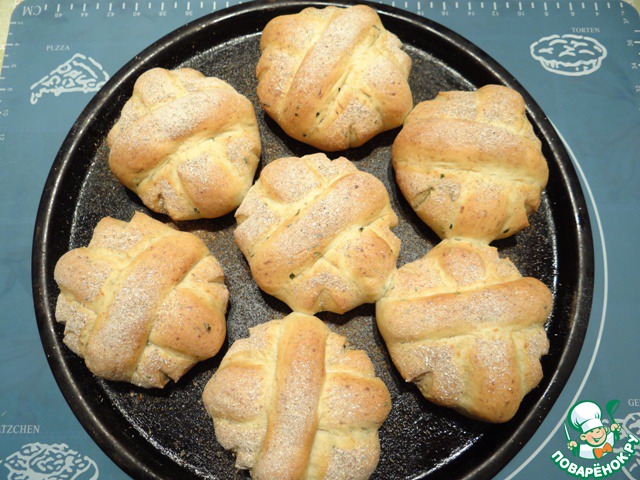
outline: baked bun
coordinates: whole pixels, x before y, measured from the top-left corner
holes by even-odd
[[[252,183],[261,152],[261,146],[256,117],[251,102],[222,80],[205,76],[196,70],[185,68],[171,71],[160,68],[154,68],[142,74],[135,83],[132,96],[124,106],[120,118],[108,135],[110,168],[120,182],[137,194],[148,208],[156,212],[166,214],[175,220],[184,220],[219,217],[235,209],[241,202]]]
[[[268,23],[262,33],[260,48],[262,52],[256,71],[259,82],[257,93],[263,108],[280,126],[291,137],[325,151],[335,151],[361,145],[379,133],[400,126],[413,106],[411,92],[407,81],[412,61],[402,49],[401,43],[395,35],[385,30],[377,13],[368,6],[358,5],[349,8],[327,7],[323,9],[307,8],[296,14],[276,17]]]
[[[548,180],[548,167],[541,150],[541,144],[526,116],[525,103],[519,93],[506,87],[489,85],[472,92],[442,92],[433,100],[419,103],[408,117],[393,145],[392,156],[397,182],[404,196],[423,221],[442,238],[466,237],[487,242],[512,235],[529,225],[528,214],[537,210],[540,202],[540,195]]]
[[[331,332],[325,324],[315,317],[293,312],[283,319],[267,322],[251,329],[249,338],[238,340],[232,345],[204,390],[203,399],[206,409],[213,418],[216,438],[222,446],[237,453],[236,468],[250,469],[253,479],[367,479],[378,465],[380,451],[378,429],[388,416],[391,404],[390,394],[384,383],[376,377],[372,363],[363,351],[346,349],[344,337]]]
[[[397,217],[391,208],[388,194],[383,184],[373,175],[360,171],[344,157],[331,161],[323,153],[300,157],[281,158],[268,164],[236,212],[238,226],[235,231],[235,240],[248,262],[254,279],[261,289],[287,303],[292,310],[310,314],[322,311],[343,313],[363,303],[373,303],[383,294],[389,277],[395,268],[401,241],[389,230],[397,225]]]
[[[98,223],[88,246],[74,249],[62,256],[55,266],[54,277],[60,288],[55,314],[57,321],[65,324],[64,341],[69,348],[84,359],[89,370],[98,376],[109,380],[126,381],[142,387],[162,387],[171,379],[176,381],[197,362],[214,356],[222,345],[226,332],[225,317],[228,295],[221,266],[200,239],[192,234],[175,230],[141,213],[136,213],[129,223],[106,217]]]
[[[506,422],[514,416],[524,396],[539,383],[543,375],[539,358],[547,352],[549,346],[544,326],[552,307],[552,295],[544,284],[533,278],[523,278],[509,259],[500,259],[496,249],[485,244],[456,240],[444,240],[423,257],[398,269],[387,293],[376,305],[377,323],[395,365],[404,379],[416,384],[427,399],[437,404],[454,409],[467,416],[489,422]]]

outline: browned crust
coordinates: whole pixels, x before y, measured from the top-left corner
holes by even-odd
[[[238,224],[235,234],[236,243],[247,259],[256,283],[266,292],[286,302],[293,310],[309,313],[327,310],[342,313],[364,303],[376,301],[384,291],[389,276],[395,268],[401,241],[389,230],[397,224],[397,217],[390,206],[388,194],[380,181],[370,174],[357,170],[353,164],[344,158],[331,161],[323,153],[297,158],[281,158],[266,166],[236,213]]]
[[[483,244],[464,241],[444,240],[421,259],[401,267],[395,274],[387,294],[376,305],[377,323],[395,365],[405,380],[416,383],[426,398],[435,403],[456,409],[464,415],[490,422],[503,422],[512,418],[525,395],[538,384],[542,376],[539,357],[547,353],[548,343],[544,326],[552,307],[552,294],[543,283],[533,278],[522,278],[509,260],[499,258],[496,250]]]
[[[252,478],[305,479],[335,478],[335,473],[348,469],[354,473],[350,478],[367,479],[377,466],[380,450],[377,431],[388,415],[390,408],[390,395],[384,383],[375,376],[373,365],[364,352],[345,349],[345,338],[333,333],[316,317],[293,312],[283,319],[268,322],[250,330],[251,336],[234,343],[204,390],[203,399],[206,408],[213,418],[218,441],[225,447],[237,451],[237,467],[251,469]]]
[[[398,184],[403,194],[420,217],[442,238],[465,237],[488,241],[509,236],[529,225],[528,215],[539,207],[540,195],[548,180],[548,167],[541,151],[541,143],[535,135],[527,118],[523,99],[517,92],[502,86],[488,85],[474,92],[442,92],[435,99],[418,104],[408,117],[393,146],[392,158]]]
[[[274,390],[270,408],[267,413],[267,429],[262,448],[252,471],[253,478],[277,478],[285,480],[292,480],[302,478],[307,468],[307,463],[318,425],[318,405],[325,378],[325,367],[324,349],[329,330],[317,322],[308,321],[286,322],[280,336],[277,355]]]
[[[328,7],[323,9],[307,8],[296,14],[277,17],[269,22],[262,33],[261,44],[262,55],[256,69],[258,80],[258,96],[265,111],[293,138],[325,151],[335,151],[361,145],[380,132],[400,126],[412,107],[412,96],[407,80],[411,65],[411,58],[402,51],[400,42],[396,36],[385,30],[376,12],[363,4],[347,8]]]
[[[219,351],[226,333],[225,317],[228,295],[221,267],[201,240],[189,233],[177,231],[137,212],[129,223],[107,217],[99,222],[89,246],[71,250],[57,262],[54,277],[61,290],[56,309],[56,320],[66,324],[64,341],[75,352],[84,358],[89,369],[96,375],[110,380],[127,381],[145,387],[163,387],[169,379],[177,380],[197,362],[213,356]]]
[[[176,220],[220,217],[238,206],[252,183],[261,152],[261,146],[255,114],[250,101],[221,80],[203,75],[192,69],[167,70],[156,68],[143,73],[136,82],[132,96],[125,105],[120,118],[108,135],[110,168],[119,181],[139,195],[143,202],[154,211],[167,214]]]

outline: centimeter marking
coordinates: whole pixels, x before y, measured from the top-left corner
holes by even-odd
[[[19,28],[25,22],[19,18],[34,17],[47,14],[55,18],[74,17],[84,18],[96,15],[100,15],[112,18],[127,14],[136,18],[145,15],[157,15],[162,17],[176,14],[195,18],[230,6],[246,3],[246,0],[101,0],[94,2],[83,1],[44,0],[39,4],[18,5],[10,23],[9,36],[5,46],[0,45],[0,117],[0,122],[9,116],[9,110],[2,107],[2,94],[13,91],[12,87],[5,82],[6,74],[18,66],[11,61],[9,51],[21,46],[16,42],[12,42],[12,29]],[[516,17],[523,17],[531,14],[547,16],[563,14],[571,17],[589,15],[595,18],[608,11],[620,18],[622,24],[630,24],[627,13],[634,10],[631,5],[622,0],[482,0],[377,0],[378,2],[407,10],[422,16],[429,16],[433,18],[462,15],[471,19],[478,18],[482,15],[494,17],[515,13]],[[635,29],[633,37],[627,39],[627,47],[635,49],[633,59],[628,66],[636,76],[640,73],[640,29]],[[640,79],[633,87],[635,95],[640,95]],[[0,130],[0,142],[5,141],[5,133]]]
[[[7,69],[16,68],[15,64],[10,63],[9,51],[20,46],[12,40],[12,29],[19,28],[24,22],[19,18],[35,17],[46,14],[58,18],[70,16],[84,18],[98,14],[111,18],[125,14],[135,17],[146,15],[157,15],[162,17],[178,14],[195,18],[230,6],[243,4],[247,0],[98,0],[94,2],[83,1],[45,0],[41,3],[20,5],[17,0],[15,10],[10,26],[6,45],[0,45],[0,93],[9,90],[3,84]],[[573,18],[579,12],[583,20],[585,14],[597,17],[607,10],[619,16],[623,24],[630,24],[626,10],[634,11],[633,6],[623,0],[460,0],[376,0],[381,3],[411,11],[423,16],[430,16],[434,18],[461,15],[472,19],[483,14],[497,17],[514,12],[517,17],[533,14],[548,16],[558,14],[567,14]],[[637,39],[640,30],[636,29],[633,38],[627,40],[627,47],[637,47],[640,43]],[[631,68],[640,73],[640,52],[631,64]]]
[[[420,15],[430,15],[434,13],[445,17],[457,11],[471,17],[481,12],[487,12],[493,16],[499,16],[500,12],[515,10],[520,17],[529,12],[541,11],[544,16],[548,16],[554,12],[568,12],[572,17],[578,12],[591,12],[598,17],[603,10],[622,10],[633,7],[622,0],[599,0],[595,1],[565,0],[488,0],[484,1],[454,0],[378,0],[378,2],[411,11]],[[60,2],[52,1],[39,4],[18,6],[23,16],[38,16],[45,12],[54,12],[54,17],[59,18],[77,12],[81,18],[100,12],[105,13],[107,17],[114,17],[119,14],[126,13],[136,16],[151,12],[163,17],[175,13],[180,13],[188,17],[201,15],[234,5],[245,3],[241,0],[237,1],[221,0],[192,0],[188,1],[156,0],[127,0],[119,1],[107,0],[95,2]]]

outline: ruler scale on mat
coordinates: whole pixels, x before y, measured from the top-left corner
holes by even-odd
[[[627,3],[618,1],[434,1],[384,1],[385,3],[440,23],[476,44],[505,67],[531,94],[553,122],[576,155],[584,179],[595,183],[596,197],[606,181],[624,182],[624,177],[633,178],[632,162],[622,163],[621,180],[612,176],[601,159],[631,159],[638,147],[627,139],[637,134],[640,105],[640,23],[637,12]],[[17,181],[0,179],[9,210],[28,213],[15,222],[24,226],[20,242],[30,246],[35,213],[44,181],[57,151],[73,123],[97,89],[144,48],[175,29],[202,16],[239,4],[234,1],[131,1],[61,2],[28,0],[18,6],[12,16],[0,81],[0,159],[6,160]],[[94,462],[102,478],[127,478],[90,440],[61,397],[42,354],[24,358],[23,350],[41,351],[29,300],[5,311],[8,316],[24,317],[16,329],[24,334],[26,349],[19,341],[5,348],[8,367],[30,379],[27,386],[15,387],[0,408],[1,424],[25,424],[31,436],[0,436],[0,471],[6,472],[2,461],[28,444],[64,445]],[[537,432],[499,476],[504,478],[558,478],[563,474],[550,456],[567,446],[561,423],[568,408],[576,399],[595,397],[600,392],[587,382],[601,339],[598,332],[604,318],[603,258],[599,258],[592,314],[582,354],[567,385]],[[588,37],[598,42],[606,53],[598,67],[584,74],[571,76],[545,65],[532,54],[532,45],[552,35]],[[594,205],[590,205],[597,253],[603,250],[598,233]],[[33,188],[25,193],[26,183]]]
[[[421,15],[437,15],[444,16],[453,15],[459,12],[468,16],[474,16],[478,13],[485,12],[492,16],[499,16],[501,11],[516,10],[518,16],[524,16],[536,10],[542,10],[544,16],[549,16],[554,12],[567,11],[570,16],[575,16],[580,11],[592,11],[596,17],[604,10],[614,10],[618,12],[630,7],[625,1],[605,1],[527,0],[495,1],[434,0],[388,1],[380,2]],[[127,1],[84,2],[80,1],[64,3],[54,2],[27,2],[17,7],[18,12],[22,11],[23,15],[36,16],[46,12],[54,12],[55,19],[74,13],[83,18],[101,13],[110,18],[115,18],[119,13],[138,17],[146,13],[153,13],[161,16],[180,15],[187,18],[194,17],[247,2],[218,0],[168,1]]]
[[[13,92],[16,82],[37,82],[75,54],[90,58],[105,70],[104,75],[111,75],[130,58],[151,43],[178,27],[199,17],[243,2],[218,0],[170,1],[147,1],[49,2],[27,1],[17,6],[12,18],[0,79],[0,92]],[[504,55],[499,62],[515,74],[522,63],[526,70],[537,67],[531,61],[527,47],[536,40],[536,30],[539,37],[554,34],[566,34],[597,37],[617,29],[618,45],[606,46],[634,51],[622,67],[633,73],[640,72],[640,37],[638,28],[632,28],[638,13],[628,4],[621,1],[472,1],[434,0],[388,1],[382,2],[438,22],[464,36],[494,57]],[[640,95],[640,86],[635,84],[628,87],[633,94]],[[0,123],[0,135],[7,136],[9,127]],[[0,119],[10,117],[11,111],[4,108]],[[515,75],[520,81],[525,82],[528,75]],[[92,54],[94,49],[107,49],[99,55]],[[62,85],[53,94],[58,95],[65,91]],[[521,50],[513,48],[519,42],[523,43]],[[510,38],[506,44],[495,39]]]

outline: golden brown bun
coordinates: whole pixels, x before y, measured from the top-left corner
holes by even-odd
[[[252,183],[261,152],[261,146],[255,114],[250,101],[221,80],[205,76],[193,69],[185,68],[172,71],[156,68],[143,73],[137,80],[131,97],[124,106],[120,118],[108,135],[110,168],[120,182],[140,196],[145,205],[155,212],[166,214],[175,220],[219,217],[235,209],[241,202]]]
[[[520,94],[506,87],[490,85],[473,92],[442,92],[433,100],[420,103],[407,118],[393,145],[392,156],[397,181],[404,196],[422,219],[442,238],[466,237],[490,242],[513,234],[529,225],[527,215],[539,207],[541,193],[548,179],[548,167],[541,151],[541,142],[535,135],[526,115],[524,102]]]
[[[228,296],[221,267],[202,241],[192,234],[175,230],[141,213],[136,213],[129,223],[106,217],[96,226],[89,246],[73,249],[61,257],[55,268],[54,277],[60,288],[55,314],[57,321],[65,324],[64,341],[71,350],[83,357],[88,368],[96,375],[109,380],[126,381],[144,387],[162,387],[171,379],[176,381],[197,362],[214,356],[222,345],[226,332],[225,318]]]
[[[374,302],[383,294],[389,277],[395,268],[401,241],[389,230],[397,225],[397,217],[391,208],[387,191],[382,183],[372,175],[360,171],[344,157],[331,161],[322,153],[299,158],[291,157],[276,160],[266,166],[236,213],[238,224],[235,234],[236,243],[248,261],[253,277],[261,289],[287,303],[293,310],[311,314],[322,311],[343,313],[361,304]]]
[[[307,8],[297,14],[280,16],[270,21],[262,32],[261,45],[262,55],[257,66],[258,96],[264,109],[291,137],[325,151],[335,151],[361,145],[378,133],[400,126],[413,105],[411,92],[407,82],[412,60],[401,48],[401,43],[396,36],[385,30],[376,12],[367,6],[358,5],[348,8],[327,7],[323,9]]]
[[[548,343],[544,326],[552,307],[552,295],[544,284],[534,278],[523,278],[509,259],[499,259],[497,249],[481,243],[445,239],[421,259],[403,266],[395,274],[388,292],[376,305],[377,324],[394,363],[405,380],[416,383],[425,397],[436,404],[452,408],[467,416],[490,422],[505,422],[512,418],[524,397],[543,378],[539,357],[547,353]]]
[[[217,440],[225,448],[237,452],[236,467],[251,470],[252,478],[261,480],[314,479],[367,479],[376,468],[380,452],[378,430],[390,411],[391,401],[388,390],[382,381],[376,377],[372,363],[363,351],[346,349],[344,337],[331,332],[325,324],[315,317],[299,313],[293,313],[281,320],[274,320],[251,329],[249,338],[238,340],[233,344],[204,390],[203,399],[206,409],[213,418]]]

